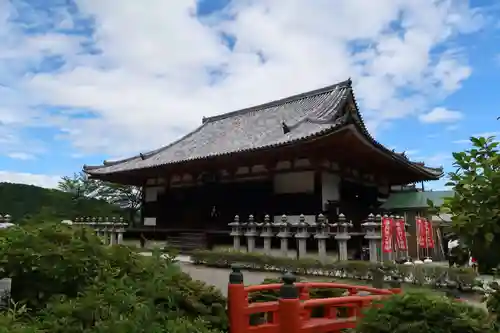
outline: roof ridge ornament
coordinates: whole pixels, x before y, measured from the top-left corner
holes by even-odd
[[[286,125],[285,121],[282,121],[282,127],[284,134],[286,134],[290,132],[291,130],[287,124]]]

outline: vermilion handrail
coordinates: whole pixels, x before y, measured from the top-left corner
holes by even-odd
[[[391,295],[395,293],[388,289],[380,289],[367,286],[355,286],[347,284],[324,282],[300,282],[295,284],[295,286],[300,289],[306,287],[310,289],[313,288],[326,288],[345,289],[347,290],[354,289],[358,291],[362,291],[369,292],[373,294],[382,295]],[[270,290],[278,290],[283,285],[275,283],[276,284],[256,285],[246,286],[244,290],[248,293]]]
[[[282,294],[278,301],[254,303],[249,303],[249,293],[282,289],[283,284],[275,284],[243,286],[243,276],[238,269],[231,273],[228,289],[228,312],[230,324],[230,333],[291,333],[336,332],[346,328],[355,328],[357,322],[362,315],[362,309],[371,306],[373,302],[402,291],[398,288],[392,289],[379,289],[371,287],[328,282],[303,282],[288,284],[288,289],[294,291],[293,297],[286,297]],[[348,291],[349,296],[318,299],[309,299],[309,289],[326,288],[344,289]],[[254,326],[250,326],[250,316],[264,312],[266,322]],[[324,314],[323,318],[311,318],[311,309],[323,306]],[[345,308],[347,317],[338,317],[338,308]],[[372,294],[367,296],[360,296],[356,294],[361,291]]]
[[[346,296],[327,298],[314,299],[303,301],[302,306],[305,308],[312,308],[320,306],[331,306],[335,305],[340,306],[348,304],[359,303],[370,303],[374,301],[382,299],[384,295],[377,295],[371,296]]]

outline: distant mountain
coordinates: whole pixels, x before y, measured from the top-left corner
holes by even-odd
[[[43,221],[56,221],[64,219],[71,219],[81,216],[115,216],[122,215],[119,207],[112,205],[107,202],[95,199],[85,198],[75,199],[72,194],[53,189],[48,189],[31,185],[8,183],[0,183],[0,215],[10,214],[14,222]]]

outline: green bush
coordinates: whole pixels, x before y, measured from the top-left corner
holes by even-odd
[[[0,278],[12,278],[11,296],[14,301],[23,301],[31,309],[37,309],[44,306],[47,300],[55,294],[62,294],[74,297],[99,274],[99,269],[108,254],[96,236],[84,229],[78,231],[61,224],[53,224],[54,225],[38,226],[16,227],[0,230]]]
[[[381,264],[365,261],[323,262],[310,258],[299,259],[273,256],[260,253],[250,253],[246,252],[217,250],[213,251],[202,250],[192,252],[191,258],[195,264],[202,264],[214,267],[226,268],[235,263],[243,265],[246,269],[264,271],[282,271],[287,270],[299,275],[318,275],[339,278],[372,280],[372,272]],[[447,282],[465,291],[471,290],[477,275],[471,268],[451,268],[433,265],[400,265],[386,262],[381,265],[387,275],[397,275],[404,281],[418,285],[428,285],[436,287],[448,287]]]
[[[188,275],[181,272],[172,255],[156,253],[151,257],[142,256],[133,249],[122,246],[103,246],[92,231],[60,224],[24,228],[16,227],[0,231],[0,277],[12,277],[12,304],[25,309],[24,313],[17,314],[12,307],[0,315],[0,324],[8,328],[8,332],[22,333],[33,332],[67,333],[114,332],[129,333],[150,332],[207,333],[227,331],[226,300],[219,291],[201,282],[192,280]]]
[[[495,281],[490,283],[488,287],[489,287],[485,293],[485,299],[487,308],[494,322],[494,327],[500,331],[500,285]]]
[[[396,295],[381,301],[382,307],[372,307],[366,310],[363,317],[358,326],[356,331],[366,333],[453,333],[480,333],[493,332],[491,326],[487,312],[480,308],[463,303],[450,300],[444,297],[421,293],[407,293]]]

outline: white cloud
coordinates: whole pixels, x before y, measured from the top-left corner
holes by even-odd
[[[122,0],[118,7],[114,1],[75,0],[83,15],[95,20],[95,32],[91,39],[98,51],[93,56],[81,51],[82,36],[64,35],[54,31],[46,34],[23,35],[19,27],[8,22],[7,17],[16,15],[13,7],[4,1],[0,10],[0,78],[8,80],[10,88],[0,92],[0,114],[10,121],[12,129],[30,126],[53,126],[82,153],[100,152],[116,156],[163,145],[200,124],[202,117],[229,111],[312,89],[351,77],[366,120],[374,130],[395,119],[419,114],[444,97],[460,88],[461,83],[472,72],[465,58],[448,44],[456,34],[473,32],[481,25],[481,16],[464,2],[433,0],[397,0],[287,1],[287,6],[276,0],[234,0],[225,12],[200,20],[193,13],[196,9],[196,0],[176,1],[151,0],[146,3],[134,0]],[[61,56],[67,64],[58,71],[24,75],[24,71],[48,55]],[[64,7],[57,7],[57,18],[51,21],[58,27],[69,28],[76,25],[76,21]],[[36,105],[65,106],[64,110],[57,114],[41,111]],[[235,43],[232,50],[221,34],[232,36]],[[390,30],[393,25],[400,25],[401,31]],[[45,23],[49,18],[42,16],[37,20]],[[211,72],[221,73],[215,80]],[[82,112],[86,117],[72,118]],[[401,91],[413,91],[410,96]]]
[[[463,118],[463,114],[461,112],[449,110],[445,108],[441,107],[437,107],[427,113],[423,114],[419,116],[419,120],[424,123],[447,123],[459,121]]]
[[[22,152],[14,152],[7,154],[7,156],[12,159],[25,160],[30,160],[35,159],[35,157],[34,155]]]
[[[500,136],[500,132],[484,132],[480,133],[476,133],[471,136],[474,137],[484,137],[486,138],[491,137],[495,137]],[[469,137],[469,139],[465,139],[457,140],[453,141],[453,143],[458,144],[468,144],[471,142]]]
[[[443,166],[447,163],[452,160],[452,154],[451,154],[447,152],[441,152],[426,157],[424,158],[425,162],[429,165],[436,166]]]
[[[12,171],[0,170],[0,182],[16,183],[34,185],[47,188],[57,188],[58,183],[61,178],[60,176],[46,175],[41,174],[23,173],[16,172]]]

